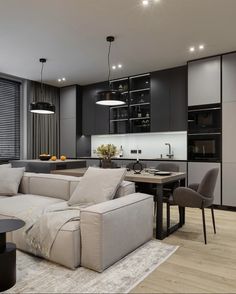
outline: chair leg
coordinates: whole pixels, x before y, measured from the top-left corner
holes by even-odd
[[[167,211],[167,236],[169,236],[170,232],[170,205],[167,201],[166,205]]]
[[[212,219],[214,231],[214,234],[216,234],[216,229],[215,220],[214,211],[213,207],[211,207]]]
[[[206,230],[205,215],[204,207],[202,207],[202,217],[203,225],[204,239],[206,245],[207,243]]]

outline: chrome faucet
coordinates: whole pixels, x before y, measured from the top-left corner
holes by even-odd
[[[170,143],[165,143],[165,145],[169,147],[169,152],[166,156],[170,159],[174,157],[174,153],[173,155],[171,145]]]

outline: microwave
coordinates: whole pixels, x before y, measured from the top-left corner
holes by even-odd
[[[221,109],[220,104],[212,104],[210,105],[189,107],[188,112],[188,134],[206,133],[210,133],[221,132],[221,124],[222,126]]]
[[[188,137],[188,160],[193,161],[209,161],[216,162],[221,161],[221,133],[213,133],[211,134],[189,134]]]

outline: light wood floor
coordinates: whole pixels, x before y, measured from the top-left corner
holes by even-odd
[[[201,215],[201,211],[197,209],[186,209],[186,223],[184,227],[167,238],[162,242],[180,246],[178,250],[163,264],[152,273],[131,292],[136,293],[236,293],[236,212],[232,212],[215,210],[217,234],[215,236],[213,233],[210,210],[206,210],[208,245],[204,245],[203,239]],[[172,216],[177,217],[177,211],[175,207]]]

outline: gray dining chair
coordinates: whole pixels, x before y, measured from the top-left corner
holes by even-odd
[[[203,231],[205,244],[207,244],[206,230],[205,215],[205,210],[203,209],[210,207],[211,209],[212,219],[214,231],[216,235],[216,230],[214,212],[213,206],[214,198],[214,192],[216,184],[219,171],[218,167],[208,171],[203,178],[200,184],[192,184],[188,187],[180,187],[174,190],[173,195],[173,204],[183,208],[187,207],[198,208],[202,210]]]

